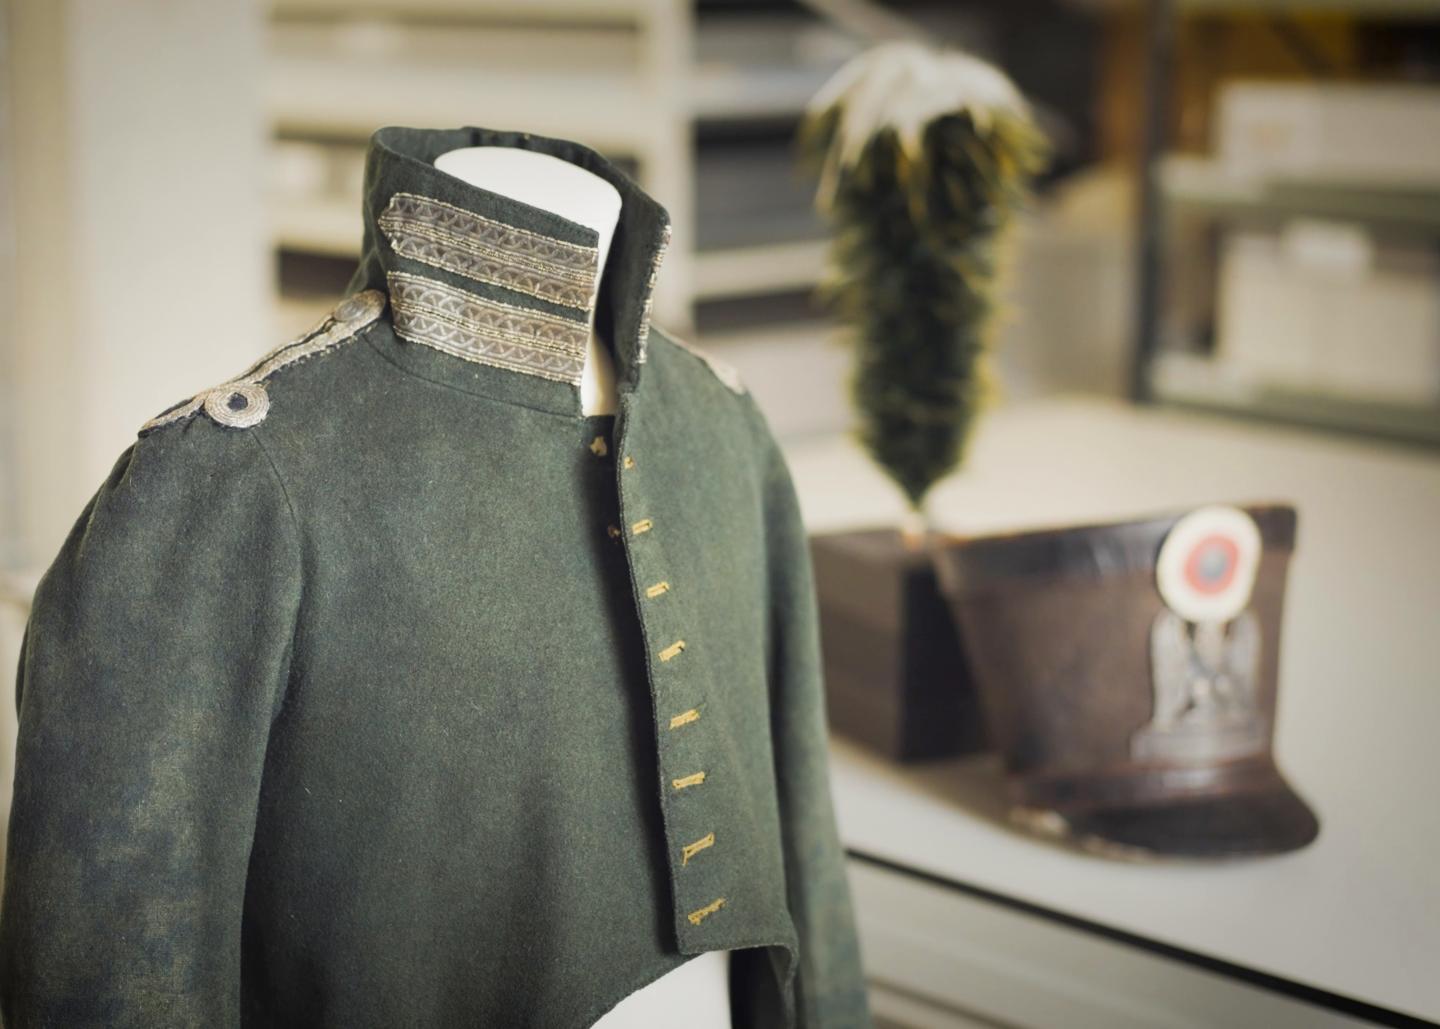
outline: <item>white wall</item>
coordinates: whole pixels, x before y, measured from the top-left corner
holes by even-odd
[[[6,561],[31,569],[47,565],[76,517],[144,420],[172,403],[237,372],[272,343],[265,223],[262,206],[261,11],[247,0],[9,0],[5,94],[10,104],[4,170],[14,208],[13,316],[3,322],[4,395],[14,401],[2,426],[11,463],[5,508],[12,512]]]
[[[16,262],[15,263],[14,144],[12,126],[12,91],[10,87],[9,0],[0,0],[0,311],[14,311]],[[15,403],[13,350],[7,343],[8,336],[0,335],[0,569],[18,563],[18,499],[14,485]]]

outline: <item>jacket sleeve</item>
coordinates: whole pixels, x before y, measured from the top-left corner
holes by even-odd
[[[791,475],[777,444],[769,437],[766,479],[767,547],[771,596],[769,657],[771,662],[772,724],[783,833],[788,900],[800,943],[794,995],[799,1026],[809,1029],[848,1029],[871,1026],[851,897],[831,797],[817,602],[807,536]]]
[[[238,1026],[242,908],[263,761],[271,724],[284,695],[293,630],[300,600],[299,539],[292,514],[270,462],[251,430],[224,429],[201,417],[146,435],[126,449],[85,509],[38,587],[25,634],[16,688],[19,725],[0,926],[0,1013],[9,1029],[32,1026]]]

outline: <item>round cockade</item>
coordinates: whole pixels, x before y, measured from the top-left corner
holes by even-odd
[[[1196,509],[1179,520],[1166,536],[1155,566],[1157,586],[1168,607],[1190,622],[1229,621],[1247,607],[1257,573],[1261,547],[1260,531],[1249,514],[1232,506],[1216,505]]]

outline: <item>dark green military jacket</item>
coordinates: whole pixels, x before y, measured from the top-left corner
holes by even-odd
[[[7,1026],[587,1026],[628,994],[704,951],[730,948],[736,1025],[868,1026],[851,905],[829,796],[814,590],[800,514],[787,468],[757,404],[727,366],[649,327],[650,295],[669,233],[666,212],[595,152],[563,140],[485,130],[384,130],[372,139],[367,168],[364,255],[347,297],[316,330],[148,422],[86,507],[38,589],[20,660],[17,770],[0,927],[0,1003]],[[524,146],[591,169],[621,190],[623,211],[597,295],[596,232],[438,172],[436,155],[463,145]],[[591,308],[616,361],[616,414],[583,415],[578,392]]]

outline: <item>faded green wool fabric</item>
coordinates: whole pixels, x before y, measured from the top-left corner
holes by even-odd
[[[706,950],[733,949],[731,992],[737,1026],[869,1026],[850,898],[829,795],[814,586],[796,494],[779,448],[752,397],[701,354],[648,327],[648,299],[668,220],[662,208],[598,155],[570,141],[486,130],[385,130],[373,137],[367,169],[364,254],[351,287],[352,302],[241,396],[174,409],[119,456],[38,587],[17,680],[18,758],[0,922],[0,1010],[7,1026],[584,1027],[640,987]],[[544,297],[546,276],[594,241],[594,231],[439,173],[433,157],[462,145],[520,146],[563,157],[615,183],[625,205],[593,310],[615,360],[620,406],[614,415],[584,416],[576,382],[495,364],[513,354],[561,368],[573,306]],[[433,199],[488,221],[449,220],[407,256],[378,221],[398,193]],[[396,284],[419,280],[434,295],[462,299],[442,314],[397,315]],[[472,226],[494,221],[524,232],[484,235]],[[358,297],[378,313],[348,328]]]

